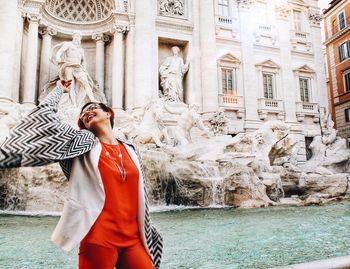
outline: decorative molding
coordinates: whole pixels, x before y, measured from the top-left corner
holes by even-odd
[[[276,15],[277,19],[286,20],[288,20],[289,16],[291,12],[291,9],[289,5],[285,4],[277,6],[276,7]]]
[[[118,23],[114,23],[111,28],[109,32],[114,34],[115,33],[127,34],[127,33],[129,30],[128,26],[119,24]]]
[[[112,10],[116,8],[113,0],[94,0],[96,1],[80,0],[71,1],[67,0],[48,0],[45,4],[44,8],[50,15],[58,19],[75,23],[88,23],[95,22],[103,20],[108,17],[112,14]]]
[[[126,11],[127,13],[129,9],[129,5],[128,0],[124,0],[123,3],[125,13]]]
[[[100,41],[107,42],[110,40],[110,36],[104,33],[95,33],[93,34],[92,35],[92,39],[96,41]]]
[[[311,24],[312,25],[316,26],[320,26],[320,22],[323,20],[324,16],[321,14],[320,14],[316,11],[310,11],[309,13],[309,17],[308,17]]]
[[[250,9],[254,2],[254,0],[236,0],[237,6],[240,8],[248,10]]]
[[[192,33],[193,29],[194,28],[192,24],[183,22],[183,20],[181,24],[175,21],[166,20],[166,21],[162,19],[157,19],[156,24],[157,30],[162,30],[167,29],[165,30],[169,31],[173,30],[183,32]]]
[[[52,28],[45,26],[41,26],[39,29],[39,33],[43,36],[48,35],[52,36],[57,35],[57,31]]]
[[[255,65],[256,67],[261,68],[279,69],[280,69],[280,66],[272,60],[270,59],[267,60]]]
[[[218,65],[221,66],[231,66],[236,67],[242,62],[232,54],[230,53],[226,53],[217,60]]]
[[[161,16],[178,17],[182,17],[180,18],[186,17],[186,5],[185,0],[161,0],[156,2],[158,2],[158,14]]]
[[[45,4],[45,0],[23,0],[22,3],[23,7],[27,10],[29,11],[29,10],[33,11],[34,10],[39,11],[44,4]]]
[[[293,69],[293,72],[298,73],[307,73],[314,74],[315,72],[312,68],[307,65],[303,65],[303,66],[298,67],[300,68]]]
[[[30,23],[39,23],[39,21],[40,21],[42,17],[41,14],[37,13],[27,12],[23,12],[22,15],[22,17]]]

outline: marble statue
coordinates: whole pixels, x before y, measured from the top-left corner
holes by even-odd
[[[176,46],[171,48],[173,55],[166,58],[162,64],[159,69],[160,77],[160,84],[163,90],[162,92],[166,100],[177,102],[183,101],[183,79],[184,75],[188,70],[189,66],[188,62],[184,63],[183,59],[179,55],[180,49]]]
[[[328,145],[332,143],[336,140],[337,135],[337,131],[338,130],[334,129],[334,123],[329,112],[330,111],[324,110],[323,114],[322,112],[321,115],[320,121],[322,136],[322,140],[323,144]]]
[[[0,144],[5,138],[5,137],[9,135],[9,132],[12,127],[21,119],[21,112],[20,105],[15,103],[0,103]]]
[[[159,10],[160,14],[165,15],[173,16],[174,15],[178,16],[182,16],[186,13],[185,12],[184,0],[161,0],[159,4]]]
[[[89,75],[86,68],[86,62],[84,54],[84,51],[81,46],[81,35],[77,33],[73,35],[73,40],[68,42],[64,42],[57,45],[53,48],[52,55],[52,61],[58,68],[58,74],[60,79],[72,80],[72,89],[69,94],[70,96],[70,100],[74,107],[81,107],[85,103],[86,96],[88,99],[88,101],[95,101],[93,90],[94,84],[92,79]]]
[[[326,110],[321,112],[320,123],[321,131],[321,135],[315,136],[309,147],[310,147],[312,153],[312,157],[302,166],[303,171],[309,173],[327,174],[330,175],[334,173],[350,172],[350,150],[346,146],[346,140],[338,136],[337,135],[337,130],[334,129],[334,122],[332,121],[330,113]],[[348,166],[343,164],[348,163]]]
[[[212,128],[214,135],[218,135],[227,134],[227,130],[228,120],[226,116],[225,115],[224,110],[223,108],[219,108],[219,110],[215,112],[209,120],[209,122]]]
[[[128,131],[128,138],[133,139],[136,143],[145,144],[154,143],[158,147],[163,147],[164,145],[162,141],[166,141],[168,144],[169,138],[166,129],[162,120],[162,115],[163,103],[161,99],[153,99],[146,107],[145,105],[144,111],[141,122],[140,121],[139,125],[132,130]]]
[[[192,142],[191,134],[191,130],[195,127],[196,127],[203,131],[207,137],[210,137],[211,135],[208,129],[205,127],[200,115],[198,114],[198,110],[199,106],[193,104],[188,106],[188,109],[183,112],[179,117],[175,127],[176,128],[172,128],[175,141],[175,145],[184,145],[188,144]]]

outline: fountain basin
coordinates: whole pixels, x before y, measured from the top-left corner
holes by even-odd
[[[187,209],[158,212],[152,212],[152,220],[164,237],[164,256],[161,269],[188,268],[211,268],[248,269],[269,268],[341,256],[350,255],[350,203],[338,203],[320,206],[300,207],[276,207],[249,209],[222,208],[216,209]],[[57,217],[38,217],[16,216],[1,214],[0,219],[1,232],[0,237],[0,268],[19,268],[23,269],[36,268],[66,269],[76,268],[77,260],[77,249],[68,255],[54,246],[49,242],[50,235],[57,221]]]

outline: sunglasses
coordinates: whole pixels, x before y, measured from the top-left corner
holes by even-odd
[[[82,119],[87,115],[87,112],[90,112],[96,109],[102,109],[100,105],[98,104],[92,104],[88,106],[81,112],[83,113],[81,113],[79,118]]]

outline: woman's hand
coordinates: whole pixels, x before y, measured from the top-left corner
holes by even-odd
[[[72,89],[70,88],[72,80],[58,80],[56,84],[56,86],[63,90],[64,93],[67,93]]]

